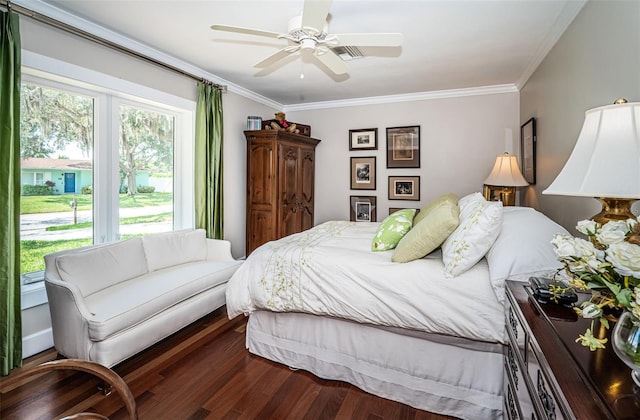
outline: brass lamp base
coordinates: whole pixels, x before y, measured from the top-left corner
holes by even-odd
[[[595,221],[602,225],[610,221],[615,221],[631,219],[636,219],[636,216],[631,211],[631,207],[636,200],[636,199],[605,198],[604,198],[598,197],[596,198],[602,203],[602,211],[591,218]]]
[[[493,186],[484,184],[483,189],[483,195],[486,200],[491,201],[502,201],[503,206],[515,206],[516,189],[515,187],[511,187]]]

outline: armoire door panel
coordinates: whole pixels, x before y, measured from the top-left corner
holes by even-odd
[[[271,211],[263,211],[255,210],[250,212],[247,227],[247,249],[251,248],[251,251],[261,245],[274,239],[276,233],[273,214]]]
[[[249,165],[249,178],[247,179],[248,199],[252,204],[274,205],[273,201],[275,189],[273,181],[276,177],[274,163],[274,152],[272,144],[258,144],[251,147],[247,164]]]

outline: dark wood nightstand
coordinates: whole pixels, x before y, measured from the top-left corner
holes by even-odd
[[[553,304],[542,304],[535,300],[527,283],[507,281],[506,326],[509,338],[505,359],[505,419],[640,419],[640,391],[633,383],[630,370],[615,354],[609,341],[605,348],[592,352],[575,341],[589,326],[591,322],[577,316],[572,309]],[[609,337],[610,333],[596,321],[594,325],[594,335]]]

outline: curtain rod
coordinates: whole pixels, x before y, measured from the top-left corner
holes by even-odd
[[[60,21],[41,14],[29,9],[6,0],[0,0],[0,4],[9,10],[54,27],[65,31],[110,48],[134,57],[151,63],[209,85],[223,92],[227,92],[227,86],[218,84],[161,61],[149,56],[142,54],[131,49],[93,34]]]

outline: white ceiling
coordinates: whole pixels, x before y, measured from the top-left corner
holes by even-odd
[[[371,56],[347,62],[349,75],[336,76],[316,64],[312,57],[302,59],[297,53],[265,70],[255,69],[253,65],[286,45],[287,41],[211,30],[210,26],[215,23],[286,33],[288,20],[302,11],[303,0],[264,1],[120,0],[42,0],[46,5],[61,9],[63,18],[85,27],[101,26],[96,31],[107,37],[113,34],[139,48],[141,42],[149,54],[163,53],[201,70],[219,82],[246,89],[283,105],[303,104],[391,95],[400,95],[456,89],[470,89],[489,86],[511,85],[520,88],[584,4],[583,0],[419,1],[387,0],[334,0],[331,7],[329,33],[378,32],[400,32],[404,37],[402,48],[360,48]],[[33,2],[16,0],[15,3],[30,7]]]

